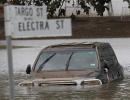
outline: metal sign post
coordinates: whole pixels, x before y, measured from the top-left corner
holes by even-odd
[[[12,53],[12,49],[11,36],[6,36],[7,46],[8,60],[8,65],[9,79],[10,93],[10,100],[14,100],[14,81],[13,68],[13,64]]]
[[[6,7],[7,6],[9,5],[5,5],[4,8],[4,14],[5,22],[4,20],[5,24],[5,31],[6,35],[7,47],[8,63],[8,67],[9,79],[10,95],[10,100],[14,100],[14,82],[13,67],[13,63],[12,54],[12,50],[11,35],[11,27],[10,20],[11,20],[9,16],[8,11]]]

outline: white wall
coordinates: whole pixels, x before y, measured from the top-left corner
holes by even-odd
[[[129,15],[130,12],[127,11],[129,11],[128,7],[128,3],[127,2],[123,2],[123,0],[112,0],[113,7],[114,11],[114,15],[121,15],[122,13],[122,7],[123,9],[123,13],[128,13]],[[124,12],[124,10],[125,10],[125,11]]]

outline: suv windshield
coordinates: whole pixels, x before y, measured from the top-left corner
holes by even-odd
[[[86,70],[88,68],[96,68],[98,67],[98,63],[96,51],[95,49],[87,49],[83,50],[79,50],[65,51],[49,51],[45,52],[43,51],[40,55],[35,65],[35,70],[39,71],[44,70]]]

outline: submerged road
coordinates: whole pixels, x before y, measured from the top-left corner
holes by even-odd
[[[16,94],[15,100],[64,100],[122,100],[130,100],[130,68],[128,67],[130,64],[130,38],[104,38],[102,39],[68,39],[48,40],[14,40],[12,41],[13,45],[20,46],[31,46],[31,48],[17,48],[13,49],[13,60],[15,76],[15,96]],[[63,86],[54,86],[36,87],[21,87],[16,84],[27,77],[25,75],[25,70],[27,65],[30,64],[32,65],[37,55],[41,49],[49,45],[54,44],[64,43],[68,43],[69,42],[107,42],[111,43],[112,47],[113,47],[119,61],[124,67],[125,71],[125,74],[129,74],[123,81],[119,82],[112,83],[100,86],[101,87],[89,87]],[[1,88],[0,95],[0,100],[7,100],[9,99],[9,95],[8,76],[7,57],[7,53],[6,49],[0,49],[0,73],[1,71],[0,78],[0,90]],[[6,41],[0,41],[0,45],[6,45]]]

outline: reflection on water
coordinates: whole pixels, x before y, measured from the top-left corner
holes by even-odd
[[[20,42],[20,41],[15,42],[12,44],[19,45],[33,45],[38,47],[32,48],[25,48],[13,49],[13,60],[15,76],[15,91],[16,97],[15,95],[16,100],[130,100],[130,74],[130,67],[125,67],[125,72],[126,70],[128,75],[129,74],[123,81],[119,82],[115,82],[108,84],[96,87],[92,87],[72,86],[50,86],[44,87],[46,86],[40,87],[21,87],[17,85],[20,82],[27,77],[25,75],[25,70],[27,65],[30,64],[32,65],[38,53],[41,49],[43,46],[52,44],[57,43],[59,43],[59,41],[57,40],[52,40],[51,42],[49,41],[33,41],[25,43],[25,41]],[[110,42],[112,45],[116,53],[120,63],[123,65],[130,65],[130,56],[130,48],[129,43],[130,45],[130,40],[129,38],[127,39],[107,39],[85,40],[81,40],[81,42],[88,41],[103,41]],[[7,68],[8,70],[7,63],[7,57],[6,50],[2,49],[2,51],[0,48],[0,73],[1,71],[0,78],[0,100],[9,100],[9,90]],[[60,41],[60,43],[63,43],[66,41],[64,40]],[[70,42],[74,42],[78,40],[73,40]]]

